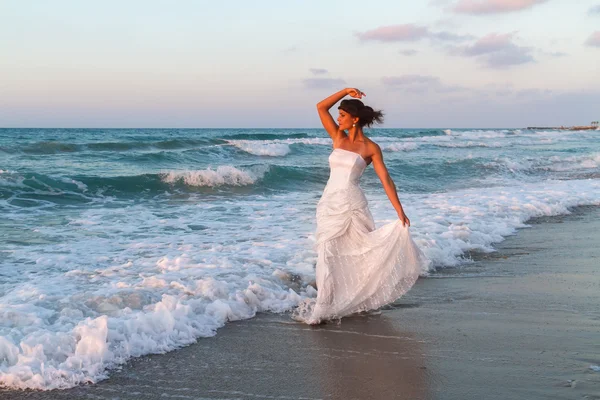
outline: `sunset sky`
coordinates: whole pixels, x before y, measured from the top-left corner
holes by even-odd
[[[320,126],[314,105],[324,97],[344,87],[357,87],[367,93],[365,102],[386,112],[388,128],[432,127],[446,128],[584,124],[600,119],[600,0],[408,0],[339,1],[335,0],[177,1],[82,1],[0,0],[0,127],[130,127],[251,128],[256,127],[307,128]]]

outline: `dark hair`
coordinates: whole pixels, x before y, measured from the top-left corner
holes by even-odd
[[[369,106],[365,106],[363,102],[357,99],[346,99],[341,102],[338,109],[342,110],[354,117],[358,117],[359,119],[358,123],[360,127],[370,127],[375,123],[380,125],[383,121],[384,113],[380,110],[375,110]]]

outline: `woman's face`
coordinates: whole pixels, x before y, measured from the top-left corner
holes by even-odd
[[[352,125],[358,121],[358,118],[355,118],[345,111],[340,109],[339,114],[337,119],[338,125],[340,130],[347,130],[352,128]]]

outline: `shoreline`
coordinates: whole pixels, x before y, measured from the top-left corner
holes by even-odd
[[[46,392],[0,390],[1,399],[162,398],[247,399],[251,398],[328,399],[374,398],[441,399],[516,399],[577,398],[600,399],[600,373],[590,367],[600,365],[600,312],[596,311],[600,300],[600,278],[597,264],[600,254],[597,244],[600,230],[600,206],[584,206],[573,209],[571,214],[530,219],[525,227],[496,245],[497,252],[472,254],[473,262],[459,267],[442,269],[421,280],[400,300],[376,313],[346,318],[340,323],[311,327],[291,321],[288,314],[260,314],[249,320],[228,323],[213,337],[199,339],[196,344],[160,355],[150,355],[131,360],[120,369],[110,371],[110,377],[96,384]]]

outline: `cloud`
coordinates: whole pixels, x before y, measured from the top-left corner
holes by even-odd
[[[514,93],[515,89],[513,84],[509,82],[495,82],[493,83],[489,83],[484,85],[483,89],[478,91],[473,91],[481,96],[485,96],[489,94],[493,94],[498,97],[505,97],[510,96]]]
[[[589,46],[598,47],[600,47],[600,31],[595,31],[595,32],[591,34],[589,38],[586,40],[585,44]]]
[[[467,57],[475,57],[486,66],[492,68],[503,68],[535,61],[532,55],[533,47],[525,47],[516,45],[513,41],[515,34],[516,33],[499,34],[495,33],[489,34],[478,40],[472,45],[456,47],[450,49],[450,53]]]
[[[549,0],[460,0],[450,9],[457,13],[477,15],[487,14],[506,13],[520,11],[534,6],[535,5],[547,2]]]
[[[525,48],[521,48],[515,47],[514,49],[510,49],[505,51],[492,54],[485,60],[485,64],[490,68],[499,68],[499,69],[508,67],[527,63],[535,61],[533,57],[529,54],[529,50],[520,50]]]
[[[401,24],[399,25],[383,26],[361,33],[356,33],[360,40],[365,41],[397,42],[400,41],[416,41],[426,37],[429,35],[429,31],[427,27],[410,24]]]
[[[417,50],[413,49],[407,49],[405,50],[400,50],[399,53],[405,56],[413,56],[417,54],[418,52]]]
[[[445,5],[451,2],[453,0],[430,0],[429,3],[430,6],[438,6]]]
[[[499,97],[504,97],[509,96],[513,94],[513,90],[509,89],[499,89],[492,93]]]
[[[309,78],[302,81],[305,87],[309,89],[327,89],[339,87],[344,85],[347,83],[343,79],[325,78]]]
[[[311,68],[310,71],[313,75],[321,75],[328,74],[328,70],[327,69],[319,68]]]
[[[552,90],[548,89],[528,88],[530,89],[526,89],[520,90],[516,92],[516,96],[518,99],[533,98],[540,98],[548,96],[552,94],[553,92]]]
[[[600,4],[593,6],[588,10],[588,15],[600,15]]]
[[[435,21],[432,25],[437,27],[444,28],[458,28],[461,26],[457,19],[458,18],[450,17],[445,17]]]
[[[501,51],[512,44],[513,33],[501,34],[492,33],[487,35],[480,39],[470,46],[464,46],[461,48],[464,55],[469,56],[476,56]]]
[[[552,52],[548,52],[541,50],[540,49],[539,53],[546,56],[555,57],[563,57],[568,56],[568,53],[563,52],[559,51]]]
[[[356,34],[361,41],[397,42],[412,42],[427,38],[434,40],[449,41],[460,41],[473,38],[469,35],[460,35],[445,31],[439,32],[431,32],[428,27],[412,24],[401,24],[399,25],[382,26],[365,32]]]
[[[441,32],[431,33],[429,37],[432,38],[444,41],[461,41],[470,40],[474,38],[472,35],[464,35],[454,34],[450,32],[444,31]]]
[[[440,82],[440,80],[438,77],[422,75],[409,74],[407,75],[388,77],[383,77],[382,80],[385,84],[396,86],[399,86],[415,84],[436,84]]]
[[[383,84],[388,88],[401,89],[406,92],[419,93],[431,92],[445,93],[462,91],[467,89],[459,86],[450,86],[444,85],[438,77],[424,75],[406,74],[408,75],[396,76],[388,76],[381,79]]]

